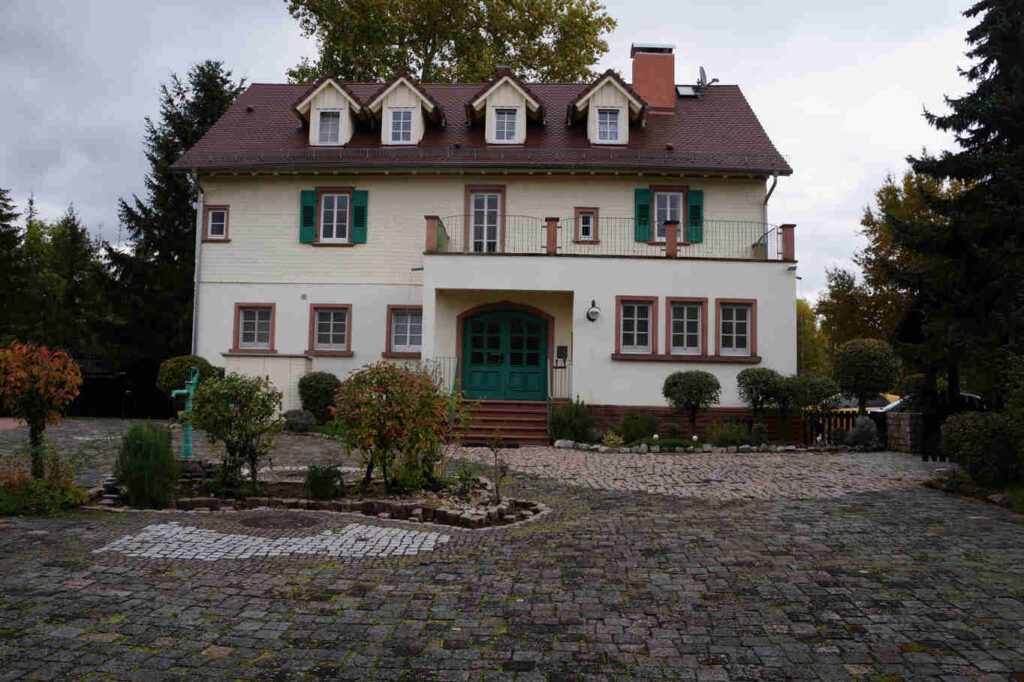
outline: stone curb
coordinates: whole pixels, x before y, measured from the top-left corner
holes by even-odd
[[[579,452],[596,452],[602,454],[787,454],[791,453],[800,454],[812,453],[817,454],[854,454],[860,452],[872,452],[873,450],[834,446],[812,446],[806,447],[791,445],[784,446],[763,444],[759,446],[744,445],[740,446],[718,447],[707,445],[685,447],[681,446],[650,446],[646,444],[630,447],[611,447],[600,444],[579,443],[566,440],[556,440],[551,447],[560,450],[573,450]]]

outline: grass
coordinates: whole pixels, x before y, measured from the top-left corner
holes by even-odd
[[[1017,513],[1024,514],[1024,485],[1018,485],[1007,489],[1006,493],[1008,496],[1010,504],[1010,508]]]
[[[340,438],[344,436],[344,430],[333,424],[329,424],[327,425],[319,425],[313,427],[312,431],[333,437]]]

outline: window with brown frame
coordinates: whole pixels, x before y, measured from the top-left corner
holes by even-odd
[[[235,310],[232,351],[244,353],[274,352],[275,328],[275,304],[267,303],[236,303]]]
[[[617,297],[616,326],[616,353],[626,354],[651,355],[656,354],[657,314],[656,307],[657,297]]]
[[[717,354],[724,357],[743,357],[756,356],[757,352],[756,327],[756,301],[751,299],[717,299]]]
[[[404,357],[413,358],[420,357],[422,345],[422,306],[389,305],[387,311],[387,328],[386,349],[383,356],[399,358]]]
[[[316,303],[310,305],[309,347],[307,353],[311,355],[334,356],[349,356],[353,355],[351,346],[353,326],[351,304],[326,304]]]
[[[203,241],[210,242],[222,242],[229,241],[228,232],[229,205],[208,205],[204,207],[204,218]]]
[[[599,241],[598,234],[598,209],[591,207],[577,207],[574,209],[575,217],[575,232],[574,241],[577,243],[596,243]]]

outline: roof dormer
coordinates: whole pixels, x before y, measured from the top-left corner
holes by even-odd
[[[351,138],[354,131],[354,116],[359,117],[363,112],[363,107],[353,95],[341,84],[328,76],[312,86],[308,94],[294,106],[294,110],[309,124],[309,145],[314,146],[340,146],[346,144]]]
[[[468,115],[471,121],[483,118],[485,127],[485,139],[488,144],[523,144],[526,140],[527,119],[544,121],[544,108],[540,100],[506,67],[498,67],[491,82],[466,105]]]
[[[367,111],[381,123],[381,143],[385,145],[417,145],[424,135],[428,119],[442,127],[446,124],[443,110],[439,103],[427,94],[418,84],[405,74],[399,74],[381,88],[366,107]]]
[[[569,104],[567,115],[567,124],[571,125],[575,120],[586,118],[587,136],[591,144],[604,145],[628,145],[630,123],[635,122],[643,127],[646,104],[613,70],[608,70],[586,88],[576,100]]]

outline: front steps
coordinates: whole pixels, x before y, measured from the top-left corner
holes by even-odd
[[[483,400],[463,402],[463,408],[469,415],[469,423],[460,429],[462,444],[468,446],[486,446],[492,443],[496,434],[500,436],[502,446],[545,446],[550,444],[547,427],[548,410],[547,403],[543,401],[517,401]]]

